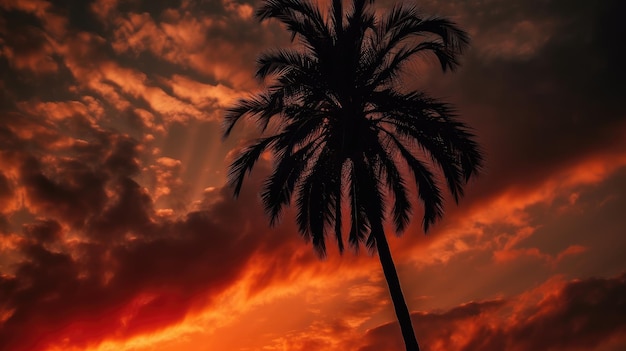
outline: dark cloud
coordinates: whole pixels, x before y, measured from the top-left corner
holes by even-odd
[[[626,322],[623,317],[626,311],[626,274],[613,279],[591,279],[569,283],[558,295],[547,298],[538,305],[529,309],[527,317],[507,329],[503,329],[483,327],[468,343],[462,350],[492,350],[501,349],[501,344],[506,349],[532,350],[537,349],[572,350],[588,350],[596,348],[614,336],[623,333],[626,328]],[[576,338],[571,337],[576,334]]]
[[[25,218],[20,235],[10,256],[2,259],[3,271],[0,277],[0,312],[3,317],[0,327],[0,350],[44,350],[50,347],[86,347],[107,340],[128,338],[142,333],[153,332],[177,322],[211,304],[214,297],[234,284],[248,271],[250,257],[266,258],[268,263],[249,294],[255,294],[278,280],[286,279],[285,273],[296,254],[291,246],[298,238],[287,226],[273,235],[261,235],[268,229],[255,187],[246,186],[238,201],[232,200],[230,188],[215,188],[205,193],[205,198],[195,211],[167,217],[158,217],[152,195],[138,183],[142,160],[151,154],[134,139],[120,132],[85,123],[81,113],[66,114],[56,124],[32,115],[14,114],[22,118],[1,120],[0,129],[4,134],[0,156],[6,171],[17,179],[0,176],[0,199],[7,204],[19,194],[27,206],[26,210],[33,219]],[[262,161],[261,170],[249,181],[257,186],[269,165]],[[315,261],[312,253],[308,258],[296,257],[299,264]],[[177,165],[174,159],[163,159],[161,163]],[[17,208],[10,208],[8,213],[14,215]]]
[[[7,203],[13,198],[14,192],[12,182],[8,179],[4,173],[0,172],[0,213],[7,207]]]
[[[441,313],[430,312],[412,313],[412,319],[416,333],[425,350],[461,350],[465,351],[528,350],[599,350],[613,339],[622,335],[626,328],[626,321],[623,317],[626,311],[626,273],[618,277],[606,279],[594,278],[569,282],[557,291],[545,291],[537,304],[529,304],[522,295],[516,299],[476,302],[463,305]],[[396,323],[391,323],[369,330],[366,335],[366,344],[359,351],[388,350],[402,349],[400,330]]]
[[[0,7],[0,38],[2,38],[2,45],[0,48],[0,55],[2,63],[21,72],[31,73],[37,76],[44,74],[57,72],[58,66],[53,56],[53,49],[38,18],[30,14],[19,11],[9,11],[5,10]]]
[[[62,228],[60,224],[56,221],[52,220],[41,220],[41,219],[31,223],[24,225],[24,231],[27,237],[34,239],[34,241],[39,242],[44,244],[55,241],[60,238],[62,232]]]
[[[91,170],[87,165],[74,161],[66,161],[44,170],[44,165],[37,159],[29,156],[21,166],[22,183],[27,197],[33,207],[44,213],[48,213],[76,227],[80,228],[91,215],[102,210],[106,202],[105,185],[107,179],[98,172]]]
[[[458,328],[464,323],[470,323],[478,318],[475,318],[501,308],[506,302],[498,300],[478,302],[469,303],[452,309],[446,312],[438,313],[413,313],[411,317],[416,335],[422,347],[426,350],[430,349],[430,345],[445,343],[452,341],[449,339],[459,332]],[[390,323],[368,330],[365,337],[365,345],[359,348],[359,351],[372,351],[377,350],[382,351],[402,349],[403,345],[399,326],[395,323]],[[431,348],[434,350],[452,349],[451,348]]]
[[[211,303],[212,299],[239,279],[246,270],[249,258],[257,252],[264,237],[255,231],[267,226],[254,188],[247,187],[238,202],[232,200],[229,189],[219,189],[207,194],[206,204],[201,210],[166,219],[156,217],[152,195],[137,182],[141,160],[151,151],[141,147],[138,141],[121,132],[86,123],[82,113],[61,114],[55,124],[41,114],[13,114],[0,121],[1,140],[0,159],[4,168],[0,178],[0,199],[13,225],[20,224],[12,203],[19,196],[33,220],[25,217],[21,233],[11,233],[15,246],[10,256],[2,257],[2,273],[0,277],[0,350],[44,350],[50,347],[84,347],[97,344],[105,339],[122,339],[149,331],[155,331],[181,320],[188,314]],[[278,246],[291,243],[287,240],[273,242]],[[3,223],[3,232],[11,230],[9,223]]]
[[[227,189],[211,194],[214,198],[205,210],[190,213],[178,220],[154,220],[145,213],[136,213],[138,209],[150,210],[149,197],[138,189],[137,184],[126,178],[118,183],[124,189],[115,189],[116,199],[109,208],[91,215],[99,220],[82,230],[90,238],[96,231],[119,239],[96,240],[60,243],[61,252],[46,245],[67,234],[52,220],[41,220],[25,226],[24,231],[30,240],[23,243],[20,250],[25,259],[15,267],[15,276],[3,276],[0,288],[3,304],[2,308],[11,312],[0,328],[0,350],[44,350],[50,346],[84,347],[96,344],[104,339],[125,338],[142,333],[154,331],[181,320],[188,314],[211,303],[212,298],[238,280],[246,270],[248,261],[266,239],[255,230],[264,225],[265,220],[261,210],[249,211],[256,206],[241,207],[241,203],[231,200]],[[245,191],[239,201],[256,201],[255,192]],[[278,251],[284,252],[279,246],[291,244],[290,240],[275,241]],[[122,237],[116,232],[122,232],[130,236]]]

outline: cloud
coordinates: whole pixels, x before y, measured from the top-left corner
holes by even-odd
[[[180,6],[156,11],[152,9],[137,8],[132,11],[118,13],[109,21],[114,23],[112,48],[119,54],[131,54],[137,56],[146,53],[152,59],[175,64],[181,74],[180,68],[189,68],[201,74],[204,79],[225,83],[232,88],[252,88],[256,85],[249,78],[253,63],[248,58],[254,56],[261,46],[273,37],[262,31],[251,18],[252,8],[249,4],[232,2],[214,2],[209,5],[192,2],[185,2]]]
[[[203,84],[184,76],[178,75],[174,75],[170,81],[166,82],[170,87],[175,95],[190,102],[201,109],[218,108],[223,109],[232,104],[239,95],[236,91],[221,84],[213,85]]]
[[[0,21],[0,35],[2,35],[0,53],[0,57],[4,57],[9,63],[11,67],[20,71],[26,71],[38,75],[48,74],[57,72],[58,68],[58,64],[53,57],[54,52],[53,47],[50,43],[45,32],[35,26],[29,24],[25,24],[20,21],[17,17],[2,18],[6,20]]]
[[[160,220],[152,213],[150,198],[136,183],[123,176],[111,190],[112,194],[103,207],[85,207],[83,216],[89,219],[80,232],[63,227],[53,219],[39,220],[24,227],[25,240],[18,245],[23,259],[14,263],[14,274],[2,276],[0,286],[4,319],[0,328],[0,342],[8,350],[44,350],[50,347],[87,347],[108,339],[122,339],[163,328],[173,323],[181,322],[186,315],[211,303],[213,298],[237,281],[246,269],[248,261],[264,238],[251,228],[259,228],[265,220],[261,212],[252,217],[249,210],[236,210],[236,204],[222,191],[219,199],[207,210],[189,213],[184,218],[173,220]],[[49,198],[32,198],[32,211],[57,215],[63,220],[79,217],[78,207],[58,205],[55,210],[39,205]],[[234,219],[244,215],[249,219],[236,226]],[[76,228],[75,221],[70,221],[70,228]],[[258,224],[247,224],[251,219]],[[251,195],[242,194],[244,200]]]
[[[262,209],[249,205],[244,207],[232,200],[226,188],[207,195],[211,197],[210,205],[200,211],[183,213],[181,217],[159,217],[155,211],[153,197],[137,180],[143,161],[152,151],[141,147],[138,141],[127,134],[97,126],[97,120],[87,121],[84,117],[88,112],[80,101],[49,105],[47,110],[39,103],[22,105],[26,114],[14,113],[0,119],[2,172],[0,176],[0,201],[3,220],[0,242],[0,350],[45,350],[50,347],[68,348],[94,346],[106,339],[119,340],[160,329],[182,321],[187,315],[199,312],[241,277],[263,238],[256,229],[266,227]],[[161,183],[168,187],[174,185],[177,160],[164,157],[150,161],[160,167]],[[241,201],[254,203],[257,195],[249,189],[242,194]],[[276,241],[277,246],[290,242]]]
[[[13,200],[14,196],[14,187],[13,183],[5,174],[0,172],[0,213],[8,212],[14,209],[16,205],[15,205]]]
[[[533,291],[509,300],[496,300],[468,303],[443,312],[421,312],[412,314],[413,325],[423,348],[430,350],[461,350],[465,351],[480,350],[490,351],[501,350],[601,350],[616,337],[622,336],[626,327],[626,323],[621,316],[626,312],[626,274],[617,277],[605,279],[595,278],[555,284],[550,283]],[[365,343],[358,351],[381,350],[396,350],[402,347],[399,327],[393,322],[369,330],[366,334]],[[555,290],[543,291],[547,287]]]
[[[134,138],[125,133],[100,127],[97,120],[85,122],[85,109],[67,108],[84,105],[78,102],[67,105],[51,104],[49,113],[57,117],[45,117],[45,110],[37,104],[26,114],[13,114],[22,118],[0,119],[3,147],[0,152],[3,170],[0,180],[0,196],[4,218],[9,218],[0,235],[0,298],[0,350],[45,350],[52,347],[64,349],[93,347],[104,341],[122,341],[174,325],[211,307],[219,296],[247,276],[246,296],[251,297],[279,282],[287,282],[307,271],[307,265],[317,261],[310,248],[300,243],[291,225],[268,236],[266,220],[254,187],[246,186],[238,201],[232,199],[230,189],[219,187],[206,192],[204,200],[196,209],[165,216],[158,212],[155,203],[164,188],[178,190],[181,161],[163,156],[156,158]],[[153,192],[138,183],[144,166],[157,176]],[[264,160],[250,182],[257,185],[269,167]]]

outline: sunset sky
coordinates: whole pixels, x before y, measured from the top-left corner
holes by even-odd
[[[0,351],[172,351],[176,350],[277,351],[396,351],[404,348],[378,258],[364,250],[340,254],[332,247],[323,261],[297,232],[291,211],[271,229],[260,202],[259,189],[272,164],[265,156],[247,180],[237,201],[225,185],[228,163],[256,133],[253,123],[241,124],[227,140],[221,139],[223,108],[263,86],[254,77],[255,59],[263,50],[289,45],[290,37],[277,22],[259,23],[253,16],[257,0],[65,0],[0,0]],[[470,182],[458,206],[447,200],[445,217],[424,236],[419,209],[409,229],[400,237],[387,233],[418,340],[426,351],[626,350],[626,52],[624,48],[626,3],[622,0],[584,1],[580,0],[427,0],[416,2],[425,13],[448,16],[469,32],[473,40],[458,72],[442,74],[433,59],[411,65],[406,83],[455,104],[462,119],[473,127],[487,159],[481,175]],[[376,0],[380,12],[391,7],[392,0]]]

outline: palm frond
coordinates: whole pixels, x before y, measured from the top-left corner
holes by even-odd
[[[406,162],[415,179],[418,193],[418,198],[421,200],[424,207],[424,214],[422,223],[424,231],[427,232],[430,226],[436,222],[443,214],[443,197],[435,179],[431,171],[415,156],[391,133],[386,133],[387,137],[391,140],[400,153],[402,157]]]
[[[275,18],[284,23],[292,34],[292,38],[299,34],[303,40],[314,48],[319,49],[321,43],[331,38],[332,34],[319,9],[308,0],[265,0],[262,5],[256,12],[256,16],[261,21],[271,18]]]
[[[262,79],[266,78],[268,75],[280,73],[289,70],[296,70],[310,74],[311,74],[316,64],[315,60],[308,55],[296,50],[281,49],[279,50],[262,53],[257,60],[257,69],[256,76]]]
[[[309,172],[301,183],[297,191],[297,201],[298,212],[296,217],[296,221],[303,236],[312,242],[313,246],[318,254],[323,258],[326,254],[325,237],[327,227],[332,225],[334,221],[334,212],[331,204],[334,190],[336,186],[334,177],[328,177],[329,174],[333,174],[334,168],[332,162],[327,161],[332,159],[332,151],[327,148],[322,148],[311,168]]]
[[[423,55],[431,53],[435,56],[444,72],[448,69],[453,70],[457,68],[459,63],[454,52],[449,50],[446,46],[440,43],[431,41],[426,41],[413,46],[404,46],[395,53],[388,55],[389,62],[385,65],[379,66],[379,70],[373,74],[371,86],[374,88],[385,84],[390,80],[397,77],[398,72],[402,69],[405,63],[417,55]]]
[[[251,171],[261,155],[271,144],[276,142],[280,138],[285,137],[285,134],[278,134],[258,140],[255,144],[248,147],[233,161],[230,167],[228,177],[228,182],[229,186],[233,187],[235,198],[239,195],[245,175]]]
[[[391,52],[398,44],[407,39],[414,36],[421,37],[434,36],[440,40],[445,47],[456,53],[460,54],[466,49],[469,44],[469,37],[467,33],[459,28],[455,23],[447,19],[438,17],[424,18],[420,15],[418,9],[414,6],[401,4],[395,6],[382,20],[377,32],[378,38],[381,43],[384,52]]]
[[[397,5],[384,16],[376,27],[376,34],[371,45],[374,50],[368,55],[370,58],[363,70],[372,76],[378,70],[377,76],[381,75],[385,79],[372,78],[372,90],[385,83],[397,75],[398,70],[406,60],[413,58],[417,54],[422,54],[430,52],[435,55],[444,72],[448,70],[455,70],[459,65],[458,57],[468,45],[469,39],[467,33],[457,27],[455,23],[441,18],[422,18],[415,6]],[[420,40],[411,40],[411,38],[420,38]]]
[[[394,204],[392,210],[393,220],[397,234],[401,234],[409,223],[411,210],[411,204],[409,200],[405,181],[397,167],[394,155],[391,152],[389,147],[385,147],[380,143],[376,143],[372,145],[379,160],[381,170],[385,178],[385,182],[392,194],[394,199]]]
[[[246,98],[239,99],[233,106],[227,109],[224,114],[223,137],[228,137],[235,125],[242,117],[246,116],[255,117],[260,122],[262,131],[267,127],[271,118],[279,113],[283,110],[284,90],[279,88],[271,90]]]
[[[364,156],[363,160],[358,159],[355,163],[357,170],[357,176],[360,178],[359,183],[363,185],[361,188],[362,192],[360,196],[364,202],[364,207],[370,226],[370,230],[365,242],[366,247],[372,252],[374,251],[376,242],[373,230],[378,224],[383,222],[385,218],[385,214],[384,197],[380,187],[381,183],[379,179],[380,161],[377,156],[368,150]]]
[[[295,152],[282,154],[278,159],[277,163],[271,175],[266,179],[263,190],[261,195],[266,211],[270,217],[270,225],[275,225],[279,219],[281,211],[284,205],[290,204],[292,194],[298,181],[302,179],[303,175],[309,164],[309,162],[313,162],[312,157],[322,143],[310,143]]]
[[[334,210],[335,214],[334,219],[335,226],[334,227],[335,232],[335,236],[340,254],[344,252],[344,246],[342,232],[342,212],[341,214],[342,206],[342,178],[340,173],[337,183],[335,185],[335,191],[334,195],[331,199],[331,206]]]
[[[455,110],[449,105],[427,97],[423,93],[413,92],[403,94],[390,90],[372,93],[372,98],[378,108],[377,112],[385,115],[381,121],[393,124],[401,134],[413,138],[424,150],[428,152],[444,171],[450,190],[457,200],[462,193],[462,178],[466,183],[471,176],[478,173],[483,163],[482,152],[474,140],[475,136],[471,133],[465,124],[457,120]]]
[[[365,199],[360,198],[363,193],[363,185],[359,183],[359,177],[357,177],[357,171],[353,160],[351,163],[351,173],[349,179],[349,184],[350,216],[350,232],[348,238],[349,245],[358,251],[360,242],[366,242],[366,237],[370,230],[369,220],[365,208]]]

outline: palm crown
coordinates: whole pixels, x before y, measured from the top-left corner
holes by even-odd
[[[265,91],[237,102],[225,115],[225,137],[229,134],[238,120],[245,115],[257,119],[263,132],[272,129],[272,134],[258,140],[242,152],[231,165],[229,179],[236,196],[240,191],[244,178],[264,151],[270,150],[274,155],[275,167],[263,186],[262,198],[272,224],[276,223],[283,207],[295,199],[297,206],[297,222],[301,233],[311,241],[320,254],[325,254],[325,234],[334,232],[340,251],[344,248],[342,233],[342,202],[350,211],[349,243],[356,248],[363,242],[373,249],[376,231],[381,231],[386,212],[384,198],[388,194],[393,205],[391,212],[397,234],[404,230],[410,220],[411,204],[405,178],[410,174],[416,183],[417,194],[424,207],[423,227],[425,231],[443,212],[443,196],[436,177],[437,167],[455,200],[462,196],[464,183],[478,171],[482,161],[480,152],[466,125],[456,119],[452,107],[416,91],[405,92],[398,86],[396,78],[411,59],[426,54],[436,58],[444,71],[458,67],[457,57],[468,44],[468,36],[451,21],[441,18],[422,18],[415,7],[398,5],[379,18],[375,15],[368,1],[356,0],[345,14],[340,0],[333,0],[329,13],[325,15],[307,0],[266,0],[256,13],[260,19],[277,18],[301,44],[299,48],[276,50],[262,54],[258,60],[257,77],[271,81]],[[267,128],[270,122],[278,128]]]

